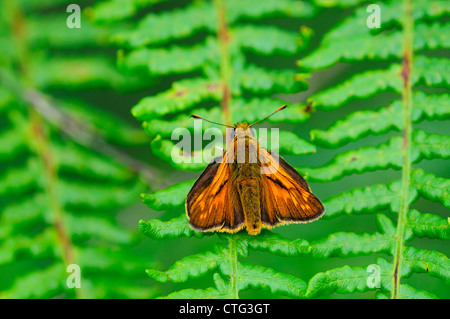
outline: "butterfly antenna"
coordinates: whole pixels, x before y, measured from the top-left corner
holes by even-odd
[[[264,118],[253,123],[248,126],[252,126],[256,124],[264,121],[276,113],[286,108],[287,106],[288,105],[283,105],[280,107],[272,113]]]
[[[200,119],[210,123],[223,126],[231,128],[233,128],[233,126],[221,123],[211,121],[204,118],[198,115],[194,114],[189,117],[196,119]]]

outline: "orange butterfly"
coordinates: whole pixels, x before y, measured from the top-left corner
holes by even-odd
[[[264,120],[287,106],[283,105],[269,116],[252,124],[241,123],[231,126],[209,121],[197,115],[191,117],[234,128],[235,135],[220,161],[216,159],[211,162],[197,180],[188,194],[185,205],[187,217],[192,228],[199,231],[214,231],[234,233],[246,227],[249,234],[254,235],[259,234],[262,228],[271,228],[275,226],[292,223],[304,223],[313,221],[322,216],[325,210],[321,202],[311,191],[307,183],[298,172],[280,157],[260,146],[256,139],[250,131],[251,126]],[[240,154],[239,150],[244,148],[245,152]]]

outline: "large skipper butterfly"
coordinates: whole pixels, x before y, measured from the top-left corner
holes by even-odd
[[[231,127],[234,132],[234,136],[223,155],[210,163],[195,183],[187,196],[186,203],[186,213],[192,228],[199,231],[214,231],[234,233],[245,227],[250,235],[258,235],[262,228],[271,228],[275,226],[292,223],[304,223],[314,221],[323,215],[324,207],[318,198],[312,194],[309,186],[302,176],[283,159],[278,155],[267,150],[260,145],[250,130],[251,126],[264,120],[287,106],[283,105],[269,116],[252,124],[241,123],[231,126],[213,122],[212,123]],[[197,115],[191,115],[195,118],[211,122]]]

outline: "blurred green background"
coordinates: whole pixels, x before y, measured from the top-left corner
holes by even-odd
[[[150,140],[143,134],[139,123],[129,112],[142,98],[166,91],[179,76],[173,75],[157,80],[140,77],[134,83],[126,76],[122,79],[115,63],[118,48],[108,43],[108,37],[122,28],[129,28],[147,14],[162,12],[187,5],[190,1],[162,1],[148,7],[140,8],[132,19],[111,24],[97,23],[101,31],[93,32],[88,18],[99,1],[77,1],[83,11],[81,29],[57,32],[60,27],[56,21],[65,23],[67,1],[13,1],[1,1],[2,18],[0,45],[2,49],[2,86],[10,88],[15,86],[8,82],[8,74],[22,84],[28,81],[16,77],[21,73],[20,56],[27,45],[27,65],[37,67],[33,85],[59,101],[77,100],[92,106],[92,113],[103,111],[114,114],[125,127],[136,134],[131,146],[103,135],[108,143],[114,144],[118,151],[149,166],[155,177],[146,180],[133,199],[123,203],[113,215],[113,223],[132,232],[137,232],[139,220],[161,219],[166,220],[180,216],[180,210],[155,212],[140,202],[139,193],[157,190],[180,181],[197,178],[201,173],[174,170],[169,164],[153,155],[149,147]],[[221,241],[216,235],[199,238],[183,238],[174,240],[156,241],[137,233],[133,245],[123,248],[143,258],[141,273],[137,270],[133,279],[144,292],[147,288],[149,293],[136,296],[148,297],[163,295],[185,288],[203,288],[212,285],[212,277],[208,276],[178,284],[160,284],[145,276],[145,268],[167,269],[176,261],[184,256],[208,250]],[[248,60],[262,66],[296,69],[296,61],[318,48],[324,34],[354,11],[350,8],[324,8],[315,16],[309,19],[281,18],[265,19],[263,23],[270,23],[297,32],[303,25],[315,31],[309,46],[305,51],[291,57],[281,56],[266,58],[251,54]],[[345,265],[364,266],[375,262],[376,255],[363,256],[343,259],[335,257],[322,260],[308,255],[292,258],[251,251],[248,262],[264,265],[301,278],[306,281],[319,272]],[[289,238],[302,238],[313,241],[339,231],[370,233],[377,229],[374,214],[363,214],[358,216],[348,216],[306,224],[293,225],[276,228],[272,231]],[[369,61],[354,63],[339,63],[332,67],[312,74],[308,81],[309,89],[298,93],[278,96],[294,103],[303,102],[314,93],[339,84],[351,75],[369,69],[388,67],[390,61]],[[360,109],[373,109],[387,105],[397,96],[393,93],[381,93],[372,98],[353,101],[343,108],[327,112],[315,111],[307,122],[295,125],[282,125],[305,139],[310,140],[309,132],[313,129],[325,129],[345,115]],[[362,175],[354,174],[330,183],[310,183],[311,189],[321,200],[349,189],[387,182],[401,176],[401,171],[388,169]],[[0,298],[3,291],[10,292],[16,279],[39,270],[49,257],[37,260],[35,252],[29,253],[26,247],[19,247],[24,253],[14,252],[15,258],[0,265]],[[318,147],[316,154],[300,156],[284,156],[292,166],[316,167],[325,164],[339,152],[369,145],[376,145],[399,133],[393,132],[380,136],[369,136],[348,144],[338,150]],[[416,274],[402,281],[416,288],[430,291],[441,298],[450,298],[450,290],[443,281],[424,274]],[[7,294],[8,297],[75,297],[71,291],[55,289],[34,294],[34,281],[30,280],[17,289],[31,293]],[[425,160],[413,166],[442,177],[450,178],[450,166],[446,160]],[[99,70],[88,85],[79,64],[71,67],[66,63],[71,58],[84,58],[98,64]],[[440,251],[448,256],[450,252],[448,242],[422,238],[413,240],[410,244],[416,247]],[[420,198],[413,207],[419,211],[432,213],[447,218],[450,212],[439,204]],[[448,123],[441,121],[424,121],[416,126],[432,133],[449,134]],[[6,191],[0,202],[3,211],[14,201],[30,195],[28,190],[11,197]],[[277,298],[265,290],[249,290],[239,294],[243,298]],[[3,133],[9,128],[11,107],[4,106],[1,110],[0,128]],[[96,297],[135,297],[125,291],[115,294],[108,293],[106,284],[105,291],[84,295]],[[11,36],[10,27],[16,28],[26,24],[27,35],[22,40],[12,41],[17,34]],[[375,292],[342,295],[333,293],[330,298],[373,298]],[[1,162],[0,171],[7,172],[10,165],[17,169],[22,160],[14,159],[10,162]],[[18,231],[31,238],[42,225]],[[7,244],[7,238],[0,238],[2,242],[0,254],[9,254]],[[448,50],[439,50],[433,55],[448,57]],[[18,9],[23,20],[10,16]],[[115,197],[116,183],[110,189],[111,197]],[[189,40],[193,43],[204,35],[200,34]],[[110,278],[121,275],[120,267]],[[83,181],[85,175],[81,174],[74,179]],[[62,130],[54,129],[53,134],[58,135]],[[449,91],[436,89],[437,94]],[[87,246],[85,238],[80,247]],[[109,67],[103,68],[102,63],[107,63]],[[128,7],[123,3],[125,13]],[[120,257],[114,263],[121,263]],[[261,127],[271,127],[266,123]]]

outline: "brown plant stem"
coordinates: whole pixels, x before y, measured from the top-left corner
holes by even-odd
[[[230,35],[229,33],[226,15],[226,9],[225,4],[223,0],[215,0],[218,18],[218,31],[217,35],[220,46],[220,64],[221,80],[222,90],[223,96],[221,102],[221,106],[223,111],[225,123],[229,125],[231,124],[230,111],[230,107],[232,98],[231,94],[230,85],[230,77],[231,71],[229,49]]]
[[[404,36],[402,69],[401,76],[403,80],[403,89],[402,93],[403,107],[403,129],[402,160],[403,158],[402,171],[401,200],[398,216],[397,227],[395,237],[394,266],[392,280],[392,284],[391,299],[398,299],[400,295],[401,267],[404,244],[405,226],[407,213],[409,209],[409,193],[411,169],[411,160],[410,156],[411,150],[411,144],[412,124],[411,120],[412,100],[412,86],[410,81],[412,69],[413,50],[412,46],[413,42],[413,27],[412,4],[412,0],[403,0],[404,10],[404,17],[403,28]]]
[[[221,77],[222,95],[221,106],[224,117],[224,121],[227,125],[231,125],[230,110],[232,99],[230,87],[231,69],[231,64],[229,50],[230,35],[229,33],[226,14],[226,9],[224,0],[215,0],[215,5],[217,13],[218,25],[217,37],[220,45],[220,69]],[[229,245],[230,271],[231,269],[230,278],[230,295],[235,299],[239,299],[239,292],[237,279],[238,279],[237,269],[238,267],[238,255],[236,246],[237,242],[233,235],[229,235]]]
[[[47,128],[42,117],[33,107],[29,107],[28,112],[30,120],[30,144],[35,150],[40,160],[44,174],[44,184],[45,192],[52,215],[52,222],[58,237],[58,242],[61,248],[63,262],[67,265],[76,263],[75,261],[71,239],[66,226],[64,218],[64,212],[60,201],[60,197],[58,191],[58,177],[57,173],[58,169],[57,165],[54,160],[50,139],[48,135]],[[4,2],[8,18],[14,44],[17,50],[17,57],[16,59],[20,76],[20,81],[22,86],[28,88],[34,87],[34,82],[29,70],[30,61],[29,57],[30,55],[27,40],[27,21],[17,0],[5,0]],[[77,298],[81,298],[81,293],[80,289],[75,289],[75,294]]]

